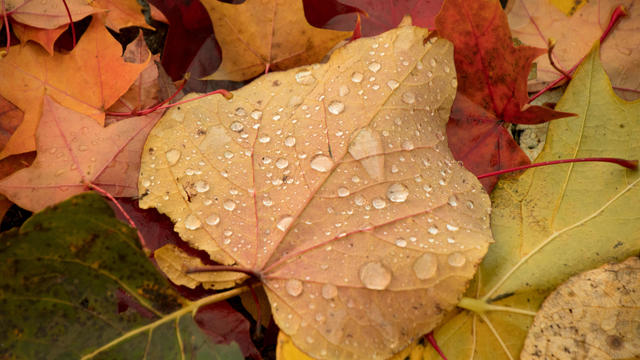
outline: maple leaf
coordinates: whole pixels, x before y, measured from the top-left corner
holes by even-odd
[[[105,21],[105,25],[109,28],[117,32],[119,32],[122,28],[134,26],[154,30],[154,28],[147,24],[143,15],[141,5],[135,0],[91,0],[90,4],[95,8],[107,10]]]
[[[57,0],[45,0],[41,1],[25,0],[6,0],[5,5],[6,15],[10,16],[13,21],[37,28],[46,29],[55,29],[60,27],[69,23],[69,16],[65,7],[65,3]],[[65,0],[73,21],[77,21],[85,17],[100,11],[93,8],[84,0]]]
[[[33,41],[41,45],[50,55],[54,55],[54,45],[59,36],[67,30],[69,24],[66,24],[54,29],[42,29],[15,22],[12,25],[12,30],[21,43],[25,43],[28,41]]]
[[[492,195],[491,227],[496,240],[480,267],[476,279],[459,305],[472,311],[464,310],[435,331],[435,337],[447,356],[457,359],[514,359],[521,351],[527,331],[540,304],[553,288],[573,275],[616,259],[620,260],[640,252],[640,175],[637,170],[612,167],[601,163],[585,163],[541,167],[525,171],[521,176],[501,179]],[[596,156],[604,151],[609,155],[622,158],[635,159],[640,157],[637,139],[640,129],[640,101],[628,103],[615,95],[600,62],[596,45],[579,69],[556,108],[561,111],[574,112],[578,116],[551,122],[545,146],[537,161]]]
[[[341,3],[363,10],[367,16],[361,17],[362,36],[372,36],[396,27],[407,14],[412,17],[413,25],[432,29],[435,27],[435,18],[442,6],[443,0],[385,0],[381,1],[377,0],[340,0]]]
[[[579,274],[571,278],[561,285],[545,300],[537,314],[528,334],[521,357],[523,360],[553,357],[560,359],[630,359],[640,357],[640,338],[638,334],[637,324],[640,317],[640,310],[637,305],[637,295],[640,291],[640,260],[636,255],[621,263],[604,265],[600,268]]]
[[[509,23],[513,36],[523,43],[531,46],[546,47],[549,39],[555,39],[555,45],[552,55],[556,65],[566,71],[581,60],[589,51],[593,43],[601,37],[609,22],[609,18],[616,7],[623,6],[626,10],[626,16],[618,22],[614,30],[603,43],[601,53],[603,65],[610,78],[618,95],[628,100],[639,98],[640,91],[640,58],[635,52],[640,46],[640,27],[638,26],[640,17],[640,7],[629,0],[610,0],[585,3],[573,12],[567,14],[548,1],[526,0],[512,0],[507,8]],[[536,67],[536,77],[529,82],[529,91],[536,91],[563,75],[550,65],[548,57],[541,57],[535,61]]]
[[[275,0],[261,1],[248,1],[239,5],[226,3],[216,0],[206,0],[202,2],[211,16],[217,40],[222,48],[222,62],[219,69],[205,79],[212,79],[240,81],[248,79],[265,72],[265,70],[281,70],[319,61],[338,42],[349,37],[350,32],[344,32],[314,28],[305,21],[302,0],[283,2]]]
[[[528,100],[526,86],[527,78],[532,61],[546,50],[524,46],[514,47],[511,38],[505,14],[497,1],[487,0],[474,1],[446,0],[435,21],[439,34],[454,43],[455,67],[458,74],[458,91],[447,130],[449,145],[455,158],[463,162],[465,167],[477,175],[530,163],[528,158],[515,142],[504,126],[505,123],[524,124],[536,124],[571,115],[538,106],[526,106]],[[489,192],[497,182],[497,177],[482,179],[483,184]]]
[[[145,147],[139,183],[141,208],[154,207],[171,217],[180,236],[197,249],[206,250],[212,259],[258,275],[270,300],[275,321],[301,349],[315,357],[346,357],[385,358],[407,346],[413,339],[429,331],[455,303],[491,240],[488,222],[489,201],[478,180],[452,159],[443,131],[455,91],[451,44],[446,39],[425,41],[427,30],[406,26],[372,38],[361,38],[334,52],[327,63],[268,74],[235,92],[232,100],[209,96],[171,109],[150,134]]]
[[[66,199],[71,196],[89,190],[91,185],[96,185],[114,196],[134,196],[137,192],[135,178],[139,168],[139,157],[146,135],[162,113],[156,112],[146,116],[126,119],[104,128],[99,125],[91,118],[55,103],[50,97],[44,96],[43,116],[40,120],[37,133],[37,157],[31,166],[0,180],[0,191],[18,205],[31,211],[37,211]]]
[[[0,159],[13,154],[18,154],[35,150],[35,134],[38,122],[42,114],[42,100],[45,94],[51,97],[64,106],[90,116],[99,124],[104,124],[104,110],[110,106],[122,95],[126,92],[147,64],[126,64],[121,56],[121,45],[111,36],[99,17],[95,16],[93,20],[75,48],[68,54],[55,54],[51,56],[37,44],[30,43],[12,47],[7,56],[0,60],[0,95],[5,97],[25,112],[23,121],[0,154]]]

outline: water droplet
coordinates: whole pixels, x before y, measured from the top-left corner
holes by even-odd
[[[321,313],[317,313],[315,316],[316,321],[321,322],[321,323],[325,321],[326,319],[326,317]]]
[[[418,279],[425,280],[433,277],[436,273],[438,264],[436,256],[430,253],[426,253],[421,256],[414,262],[413,269],[415,274]]]
[[[79,145],[78,148],[78,150],[83,152],[88,150],[88,146],[84,145]]]
[[[454,196],[450,196],[448,200],[448,204],[453,207],[456,207],[457,205],[457,198]]]
[[[434,235],[438,234],[439,230],[434,226],[432,226],[428,228],[428,232],[433,235]]]
[[[304,85],[309,85],[313,84],[316,80],[311,71],[309,70],[304,70],[295,74],[295,78],[298,83]]]
[[[449,224],[446,224],[446,228],[450,231],[458,231],[459,229],[459,227]]]
[[[311,160],[310,164],[311,168],[319,172],[327,172],[333,167],[334,163],[332,159],[324,155],[320,154],[321,155],[317,155]]]
[[[223,202],[223,208],[229,211],[233,211],[235,209],[236,205],[234,201],[230,200],[227,200]]]
[[[341,85],[339,89],[339,95],[342,96],[346,96],[349,92],[349,88],[345,85]]]
[[[269,143],[271,139],[270,136],[266,135],[262,135],[264,136],[259,137],[259,139],[258,139],[260,143]]]
[[[188,215],[184,222],[185,227],[190,230],[194,230],[198,229],[201,225],[200,221],[195,215],[191,214],[189,215]]]
[[[359,72],[353,72],[351,76],[351,80],[355,83],[360,83],[363,79],[363,74]]]
[[[246,114],[246,110],[244,108],[240,107],[239,107],[235,109],[235,115],[240,116],[245,116]]]
[[[430,65],[433,67],[435,67],[437,63],[435,59],[431,58],[429,61]]]
[[[396,238],[395,245],[402,248],[403,248],[407,246],[407,241],[403,238],[398,238],[397,240]]]
[[[220,217],[216,214],[212,214],[205,219],[205,220],[208,225],[210,225],[214,226],[220,223]]]
[[[339,101],[332,101],[328,106],[328,111],[333,114],[336,115],[337,115],[343,112],[345,108],[345,104]]]
[[[299,296],[302,293],[303,289],[303,285],[301,281],[296,279],[291,279],[286,282],[285,287],[288,294],[295,297]]]
[[[258,120],[260,120],[262,118],[263,112],[259,110],[253,110],[250,115],[253,119]]]
[[[368,65],[369,70],[370,70],[375,73],[380,70],[381,66],[380,64],[376,62],[372,62],[372,63]]]
[[[171,166],[175,165],[180,158],[181,157],[181,153],[179,150],[175,149],[170,149],[172,150],[168,150],[165,154],[168,164]]]
[[[468,201],[466,204],[469,209],[473,209],[474,207],[474,203],[472,201]]]
[[[288,137],[284,139],[284,145],[288,147],[292,147],[296,144],[296,140],[295,137],[291,136]]]
[[[451,83],[452,87],[456,88],[458,84],[456,77],[455,79],[454,77],[451,81]]]
[[[395,80],[392,79],[387,82],[387,86],[392,90],[394,90],[399,86],[399,82]]]
[[[370,176],[374,179],[380,181],[384,179],[384,161],[382,141],[379,133],[376,131],[369,128],[363,128],[356,136],[350,145],[348,150],[351,156],[360,161],[361,164]]]
[[[208,191],[210,188],[209,184],[207,182],[201,181],[197,181],[195,184],[195,188],[197,192],[202,193]]]
[[[358,194],[354,199],[354,203],[358,206],[360,206],[364,205],[366,201],[364,197],[362,195]]]
[[[231,123],[230,128],[231,130],[235,132],[239,132],[243,131],[244,127],[244,126],[241,122],[235,121]]]
[[[404,202],[408,198],[409,192],[408,188],[404,185],[399,183],[394,183],[388,187],[386,195],[389,200],[393,202],[398,202],[396,203]]]
[[[276,225],[279,230],[284,231],[290,226],[294,219],[290,216],[285,216],[280,219],[280,220]]]
[[[372,204],[374,208],[378,209],[382,209],[386,207],[386,201],[381,198],[377,197],[372,200]]]
[[[443,67],[443,69],[445,73],[449,73],[450,72],[450,68],[449,66],[445,64]]]
[[[456,252],[449,255],[447,260],[450,265],[456,267],[460,267],[464,265],[466,261],[466,257],[460,253]]]
[[[327,284],[323,285],[322,290],[321,290],[323,298],[327,299],[328,300],[333,298],[337,296],[338,288],[332,284]]]
[[[402,101],[407,104],[411,104],[415,103],[415,94],[412,92],[406,91],[408,92],[403,93],[402,97]]]
[[[265,197],[262,202],[265,206],[269,207],[269,206],[273,205],[273,201],[268,197]]]
[[[282,169],[287,167],[289,163],[288,162],[287,160],[283,158],[279,158],[276,162],[275,164],[277,168]]]
[[[337,191],[338,196],[341,197],[345,197],[349,195],[350,193],[350,191],[345,187],[339,187]]]
[[[384,290],[390,284],[392,276],[391,272],[386,268],[379,262],[370,262],[361,267],[359,272],[359,276],[361,281],[365,287],[369,289],[380,290]]]
[[[143,180],[142,181],[142,186],[148,188],[151,184],[150,180],[146,179],[145,179]]]

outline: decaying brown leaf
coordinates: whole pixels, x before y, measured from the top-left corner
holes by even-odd
[[[175,221],[175,228],[192,247],[207,251],[213,260],[249,269],[260,277],[270,301],[275,321],[303,351],[316,358],[386,358],[410,344],[412,340],[432,329],[459,299],[491,241],[488,215],[491,202],[475,177],[452,159],[444,133],[456,87],[452,45],[444,39],[425,41],[427,30],[406,25],[376,37],[359,39],[334,52],[327,63],[268,74],[236,92],[230,101],[218,96],[207,97],[170,110],[150,134],[143,155],[140,179],[141,208],[155,207]]]
[[[605,265],[599,268],[576,275],[560,286],[545,300],[530,329],[520,359],[635,359],[640,358],[640,258],[634,256],[621,263]]]

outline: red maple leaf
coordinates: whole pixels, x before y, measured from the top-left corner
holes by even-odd
[[[539,106],[527,106],[528,95],[526,89],[529,70],[534,59],[543,54],[547,50],[525,46],[514,47],[505,14],[497,1],[485,0],[472,1],[446,0],[435,20],[439,35],[453,42],[458,84],[458,90],[447,129],[449,145],[455,158],[463,162],[465,167],[477,175],[530,163],[529,159],[504,127],[505,123],[524,124],[538,124],[554,119],[574,115]],[[487,191],[491,191],[497,181],[497,176],[481,180]]]

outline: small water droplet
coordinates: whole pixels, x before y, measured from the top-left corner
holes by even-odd
[[[323,298],[327,299],[328,300],[333,298],[337,296],[337,294],[338,290],[336,286],[332,284],[327,284],[323,285],[322,290],[321,290]]]
[[[435,59],[431,58],[429,62],[432,67],[435,67],[437,63]]]
[[[354,199],[354,203],[358,206],[360,206],[364,205],[366,201],[364,197],[362,195],[358,194]]]
[[[245,116],[246,114],[246,110],[244,108],[240,107],[239,107],[235,109],[235,115],[240,116]]]
[[[327,172],[333,167],[334,163],[332,159],[324,155],[320,154],[321,155],[317,155],[311,160],[310,164],[311,168],[319,172]]]
[[[398,238],[397,240],[396,238],[395,245],[402,248],[403,248],[407,246],[407,241],[403,238]]]
[[[287,167],[289,163],[288,162],[287,160],[283,158],[279,158],[275,163],[276,167],[280,169],[283,169]]]
[[[457,198],[454,196],[450,196],[448,200],[448,204],[453,207],[456,207],[457,205]]]
[[[189,215],[188,215],[184,222],[185,227],[190,230],[194,230],[198,229],[201,225],[200,221],[195,215],[191,214]]]
[[[456,80],[455,78],[451,80],[451,83],[452,87],[456,88],[458,84],[457,79]]]
[[[210,225],[214,226],[220,223],[220,217],[216,214],[212,214],[206,218],[205,221],[208,225]]]
[[[406,151],[410,151],[410,150],[414,149],[414,143],[412,141],[408,140],[407,140],[402,143],[402,149]]]
[[[404,185],[399,183],[394,183],[388,187],[386,195],[389,200],[393,202],[398,202],[396,203],[404,202],[408,198],[409,192],[408,188]]]
[[[434,226],[432,226],[428,228],[428,232],[433,235],[434,235],[438,234],[439,230]]]
[[[345,187],[339,187],[337,191],[339,197],[345,197],[349,195],[350,193],[350,191]]]
[[[359,83],[363,80],[364,76],[362,73],[358,72],[353,72],[351,76],[351,80],[355,83]]]
[[[372,62],[372,63],[368,65],[369,70],[370,70],[375,73],[380,70],[381,66],[380,64],[376,62]]]
[[[415,274],[418,279],[425,280],[433,277],[436,273],[438,264],[436,256],[430,253],[426,253],[421,256],[414,262],[413,269]]]
[[[258,120],[260,120],[262,118],[263,112],[259,110],[253,110],[250,115],[253,119]]]
[[[78,148],[78,150],[83,152],[88,150],[88,146],[84,145],[79,145]]]
[[[472,201],[468,201],[466,204],[469,209],[473,209],[474,207],[474,203]]]
[[[295,74],[295,78],[298,83],[302,85],[309,85],[313,84],[316,80],[311,71],[309,70],[304,70]]]
[[[466,261],[466,257],[460,253],[456,252],[449,255],[447,260],[450,265],[456,267],[460,267],[464,265]]]
[[[450,72],[450,68],[449,66],[445,64],[443,67],[443,69],[445,73],[449,73]]]
[[[230,200],[227,200],[223,202],[223,208],[229,211],[233,211],[235,209],[236,205],[234,201]]]
[[[459,227],[449,224],[446,224],[446,228],[450,231],[458,231],[459,229]]]
[[[148,188],[151,184],[150,180],[146,179],[142,180],[142,186],[146,188]]]
[[[273,205],[273,201],[269,197],[265,197],[262,202],[265,206],[269,207],[269,206]]]
[[[333,114],[336,115],[337,115],[343,112],[345,108],[345,104],[339,101],[332,101],[328,106],[328,111]]]
[[[284,231],[290,226],[293,221],[294,220],[292,216],[283,216],[276,225],[279,230]]]
[[[197,181],[195,184],[195,188],[197,192],[202,193],[208,191],[210,188],[209,184],[207,182],[201,181]]]
[[[181,153],[179,150],[175,149],[170,149],[172,150],[168,150],[165,154],[168,164],[171,166],[175,165],[180,158],[181,157]]]
[[[415,103],[415,94],[412,92],[408,91],[402,94],[402,101],[407,104],[411,104]]]
[[[392,275],[390,271],[379,262],[370,262],[361,267],[359,272],[359,276],[361,281],[366,288],[370,289],[379,290],[383,290],[387,288],[391,281]]]
[[[386,207],[386,201],[381,198],[377,197],[372,200],[372,204],[374,208],[378,209],[382,209]]]
[[[230,128],[231,130],[235,132],[239,132],[243,131],[244,127],[244,126],[241,122],[235,121],[231,123]]]
[[[325,316],[321,313],[317,313],[315,316],[316,321],[320,322],[321,323],[325,321],[326,320]]]
[[[301,281],[296,279],[291,279],[286,282],[285,287],[288,294],[295,297],[299,296],[302,293],[303,289],[303,285]]]
[[[392,79],[387,82],[387,86],[392,90],[394,90],[399,86],[399,82],[395,80]]]
[[[260,143],[269,143],[271,139],[270,136],[266,135],[262,135],[264,136],[259,137],[259,139],[258,139]]]
[[[293,147],[296,143],[296,138],[292,136],[288,136],[290,137],[285,138],[284,143],[285,146],[289,147]]]

